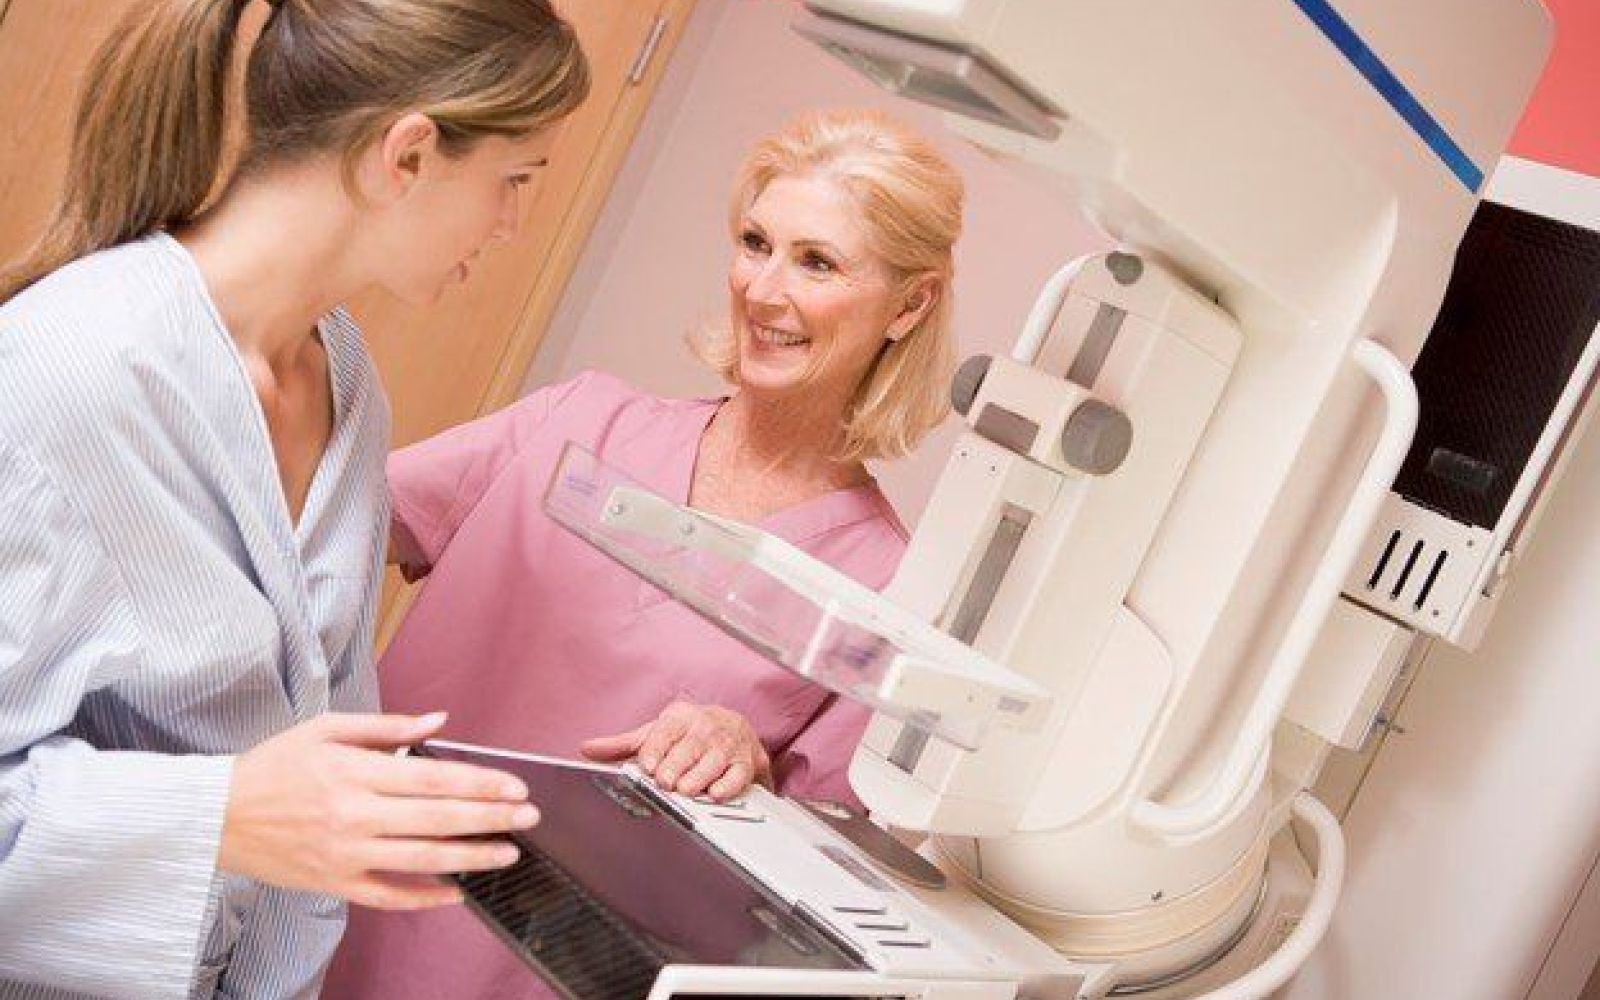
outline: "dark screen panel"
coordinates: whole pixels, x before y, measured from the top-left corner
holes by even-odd
[[[669,964],[841,969],[864,969],[862,963],[723,856],[656,801],[651,790],[614,771],[549,760],[531,760],[430,743],[417,751],[427,756],[470,762],[510,772],[524,781],[542,814],[538,826],[513,836],[524,855],[511,869],[459,877],[474,912],[521,958],[564,995],[579,1000],[644,1000],[661,968]]]
[[[1462,241],[1441,310],[1413,372],[1421,404],[1416,438],[1393,488],[1404,497],[1458,520],[1491,530],[1497,523],[1534,447],[1600,319],[1600,233],[1494,203],[1482,202]]]

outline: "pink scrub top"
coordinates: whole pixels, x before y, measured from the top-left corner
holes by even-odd
[[[429,578],[378,667],[384,708],[400,712],[449,711],[445,737],[574,758],[585,739],[622,732],[649,721],[674,700],[716,704],[739,711],[751,722],[771,756],[778,787],[786,795],[854,801],[845,773],[869,714],[769,662],[547,518],[540,503],[565,442],[577,441],[648,488],[680,503],[687,500],[700,438],[721,400],[666,400],[641,393],[613,377],[592,372],[532,394],[510,408],[393,454],[389,463],[396,547],[407,574]],[[419,913],[387,913],[353,907],[348,932],[326,980],[325,998],[534,998],[552,994],[463,907]],[[831,493],[770,515],[759,526],[877,590],[887,584],[906,546],[906,532],[878,487],[869,485]]]

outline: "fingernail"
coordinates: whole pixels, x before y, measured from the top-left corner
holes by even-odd
[[[520,853],[518,849],[511,846],[507,846],[496,851],[495,856],[495,862],[501,867],[505,867],[513,864],[520,858]]]
[[[500,787],[500,794],[503,799],[512,800],[526,799],[529,795],[526,787],[519,781],[513,779],[504,782]]]
[[[641,766],[646,772],[654,772],[659,763],[658,759],[652,756],[643,756],[638,759]]]
[[[514,812],[512,818],[513,825],[518,829],[531,827],[537,823],[539,816],[537,809],[531,805],[524,805],[517,808]]]
[[[423,729],[432,730],[441,727],[447,719],[447,712],[443,711],[438,711],[421,716],[417,721],[418,726]]]

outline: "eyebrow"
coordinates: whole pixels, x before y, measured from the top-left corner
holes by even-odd
[[[820,239],[803,238],[793,241],[794,247],[809,249],[820,249],[826,251],[843,262],[852,265],[856,263],[855,259],[831,242]],[[766,239],[768,231],[752,216],[746,214],[743,218],[744,226],[756,230]]]
[[[794,241],[796,247],[822,249],[844,261],[849,262],[852,258],[835,245],[825,240],[813,239],[802,239]]]
[[[536,159],[524,162],[521,166],[528,168],[543,168],[549,164],[549,157],[544,156]]]

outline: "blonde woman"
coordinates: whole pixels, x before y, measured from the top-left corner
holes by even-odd
[[[296,0],[276,2],[250,55],[244,97],[248,143],[235,176],[222,177],[225,86],[247,0],[151,0],[137,4],[94,61],[80,105],[66,191],[42,242],[0,280],[0,722],[0,996],[311,997],[343,926],[343,898],[385,907],[432,906],[459,898],[436,873],[503,866],[515,855],[511,846],[478,838],[530,825],[537,816],[520,784],[498,772],[398,759],[383,751],[434,732],[441,719],[375,715],[370,628],[388,524],[383,479],[389,411],[358,332],[338,303],[373,285],[424,302],[465,276],[476,252],[515,226],[517,189],[536,175],[551,126],[583,99],[589,77],[574,35],[543,0]]]
[[[666,787],[725,798],[760,780],[794,796],[850,800],[845,768],[866,722],[866,712],[769,663],[547,519],[539,503],[565,443],[578,441],[649,488],[697,508],[758,525],[877,589],[888,582],[905,547],[906,533],[863,462],[906,454],[945,414],[953,347],[949,326],[952,249],[961,225],[962,184],[954,170],[923,140],[883,115],[837,111],[804,117],[757,144],[744,164],[731,202],[728,328],[699,343],[700,353],[733,387],[724,399],[673,400],[653,396],[594,372],[538,392],[506,411],[395,454],[389,462],[397,556],[411,574],[430,577],[379,669],[386,706],[436,705],[450,709],[449,733],[465,739],[560,755],[616,760],[632,757]],[[331,998],[514,997],[547,995],[537,980],[462,910],[426,916],[358,913],[328,981]]]

